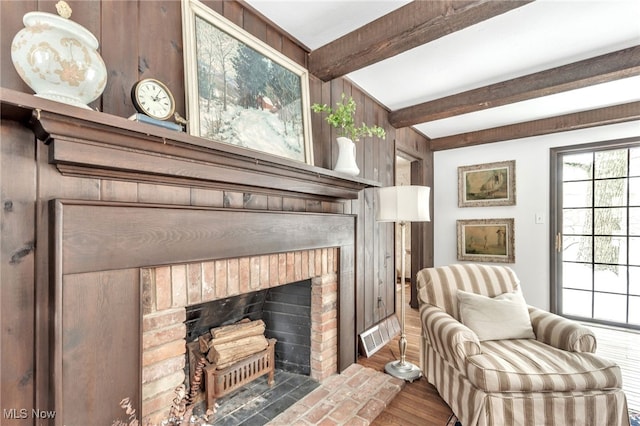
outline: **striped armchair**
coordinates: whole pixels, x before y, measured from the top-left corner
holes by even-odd
[[[596,426],[629,425],[626,398],[621,388],[622,382],[620,370],[617,365],[594,354],[596,347],[595,337],[591,331],[575,322],[533,307],[528,308],[535,339],[486,340],[480,341],[477,334],[461,322],[458,304],[458,290],[492,297],[520,290],[519,281],[512,269],[502,266],[465,264],[423,269],[417,275],[418,296],[422,326],[421,351],[421,368],[428,381],[433,384],[464,426],[487,425],[505,426],[518,425],[591,425]]]

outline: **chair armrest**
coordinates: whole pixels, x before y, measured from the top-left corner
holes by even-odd
[[[528,307],[533,329],[537,340],[563,350],[575,352],[586,352],[595,353],[597,344],[595,335],[591,330],[575,321],[560,316],[531,306]]]
[[[470,329],[458,321],[440,308],[429,304],[423,304],[420,309],[420,314],[422,322],[422,330],[423,336],[433,348],[437,352],[446,360],[451,364],[459,367],[464,370],[464,362],[466,358],[481,353],[481,347],[477,335]]]

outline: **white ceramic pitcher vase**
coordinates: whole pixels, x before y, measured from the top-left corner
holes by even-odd
[[[334,170],[343,173],[353,176],[357,176],[360,172],[356,162],[356,148],[355,144],[351,139],[344,137],[338,137],[337,140],[339,150],[338,157]]]

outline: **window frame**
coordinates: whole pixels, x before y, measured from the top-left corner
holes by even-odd
[[[627,310],[626,323],[615,322],[601,319],[576,316],[563,313],[562,308],[563,287],[562,276],[563,259],[562,261],[563,211],[562,201],[563,169],[562,158],[567,155],[624,149],[640,148],[640,137],[632,137],[622,139],[602,141],[584,144],[579,144],[550,148],[550,209],[549,213],[550,223],[549,229],[550,281],[550,311],[562,316],[580,321],[601,324],[611,326],[640,330],[640,325],[628,323],[629,317],[628,307],[629,301],[629,292],[627,288]],[[629,264],[630,254],[627,252],[627,268]],[[627,199],[626,206],[628,210],[631,200]],[[592,237],[595,231],[591,229]],[[628,171],[626,179],[630,177]],[[595,292],[592,287],[591,294]],[[627,275],[627,284],[629,279]]]

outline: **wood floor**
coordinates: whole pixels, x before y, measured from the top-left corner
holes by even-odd
[[[407,383],[404,388],[385,410],[371,425],[375,426],[445,426],[452,411],[440,397],[434,387],[423,378],[412,383]],[[608,328],[592,327],[598,339],[598,354],[613,360],[621,367],[623,378],[623,385],[627,397],[629,409],[640,412],[640,333],[622,331]],[[419,350],[420,324],[418,310],[407,307],[405,329],[408,343],[407,360],[419,366]],[[386,363],[399,358],[398,338],[396,338],[369,358],[362,357],[358,360],[360,364],[383,372]],[[406,299],[409,300],[410,295],[407,286]]]
[[[445,426],[451,414],[451,410],[440,397],[434,387],[423,378],[406,384],[404,388],[385,410],[371,425],[377,426]],[[421,331],[419,319],[418,310],[407,307],[405,328],[408,344],[406,356],[409,362],[419,365],[419,348],[418,344]],[[399,359],[398,337],[392,341],[369,358],[361,357],[358,361],[361,365],[383,371],[387,362]],[[406,300],[409,301],[410,296],[407,286]]]

